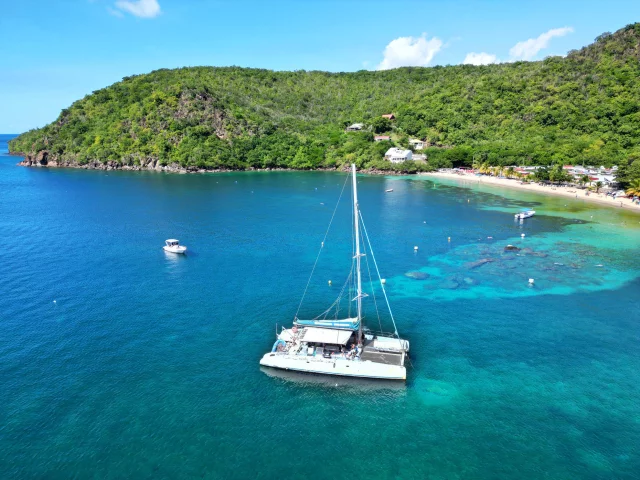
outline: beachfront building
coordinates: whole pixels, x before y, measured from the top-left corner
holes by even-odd
[[[564,165],[563,169],[572,176],[577,179],[585,175],[589,176],[589,182],[601,182],[605,185],[610,186],[616,184],[616,178],[617,166],[609,169],[602,166],[598,168],[590,166],[582,166]]]
[[[409,143],[415,150],[421,150],[425,148],[425,142],[421,140],[417,139],[411,139],[410,138]]]
[[[385,159],[389,160],[392,163],[400,163],[404,162],[408,160],[412,160],[412,154],[411,150],[405,150],[398,148],[394,147],[389,149],[385,154]]]
[[[426,163],[427,157],[427,155],[423,154],[418,154],[414,153],[413,155],[412,153],[412,160],[418,162]]]
[[[515,167],[514,170],[514,172],[519,174],[521,177],[525,177],[531,174],[533,172],[523,167]]]
[[[354,123],[346,128],[347,133],[348,132],[357,131],[361,131],[364,127],[365,126],[361,123]]]
[[[374,136],[374,142],[385,141],[390,141],[390,136],[382,135],[378,135]]]

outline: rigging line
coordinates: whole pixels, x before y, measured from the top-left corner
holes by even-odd
[[[341,289],[339,296],[337,298],[326,310],[315,317],[311,320],[316,320],[323,316],[324,320],[335,306],[336,308],[336,320],[337,318],[337,310],[339,306],[340,301],[344,295],[344,291],[349,279],[346,280],[348,281],[346,281]],[[353,275],[351,271],[350,276]]]
[[[298,318],[298,314],[303,302],[307,292],[310,282],[315,270],[318,261],[323,248],[334,218],[346,185],[350,177],[347,175],[345,182],[343,185],[340,195],[335,207],[329,223],[328,227],[326,231],[322,242],[314,263],[312,270],[307,283],[302,297],[295,315],[295,318]]]
[[[350,281],[350,279],[353,274],[353,267],[351,271],[350,270],[349,276],[345,282],[337,299],[334,303],[335,307],[335,318],[338,319],[338,317],[340,309],[340,305],[344,295],[345,287],[347,290],[347,296],[349,299],[348,294],[349,296],[349,290],[348,286]],[[350,318],[349,314],[346,318]]]
[[[370,241],[363,218],[360,211],[359,214],[364,233],[366,237],[370,252],[380,281],[380,285],[391,317],[392,322],[394,326],[394,334],[399,338],[397,327],[395,321],[388,299],[384,285],[381,280],[380,274]]]
[[[365,255],[365,262],[367,267],[367,271],[369,276],[369,281],[371,288],[372,295],[380,329],[380,332],[382,332],[381,320],[374,288],[373,281],[370,270],[370,265],[368,261],[368,256],[365,254],[367,253],[366,246],[363,235],[361,234],[363,238],[363,252]],[[364,224],[363,227],[364,229]]]

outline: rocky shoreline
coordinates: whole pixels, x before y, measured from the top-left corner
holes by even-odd
[[[233,169],[204,169],[193,166],[185,167],[175,163],[163,165],[156,159],[138,159],[138,164],[133,161],[129,164],[112,161],[106,162],[94,161],[82,164],[72,160],[63,160],[49,154],[44,150],[35,155],[13,152],[9,154],[16,156],[24,156],[23,160],[16,165],[20,166],[42,168],[72,168],[109,171],[113,170],[134,171],[153,171],[183,174],[192,173],[223,173],[249,171],[306,171],[292,168],[261,168]],[[410,175],[406,173],[373,169],[363,169],[361,173],[376,175]],[[340,171],[340,168],[317,168],[312,171]],[[341,169],[347,172],[350,167],[346,166]]]

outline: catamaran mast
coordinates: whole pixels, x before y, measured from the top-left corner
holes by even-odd
[[[356,169],[356,165],[352,164],[353,195],[354,209],[355,246],[357,279],[357,315],[359,327],[358,328],[358,343],[362,343],[362,318],[361,307],[362,293],[360,263],[361,256],[360,252],[359,217],[359,210],[357,194]]]

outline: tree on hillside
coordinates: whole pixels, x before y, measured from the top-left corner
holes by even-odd
[[[392,124],[390,120],[384,117],[375,117],[370,123],[373,129],[374,133],[385,133],[390,131],[392,127]]]

